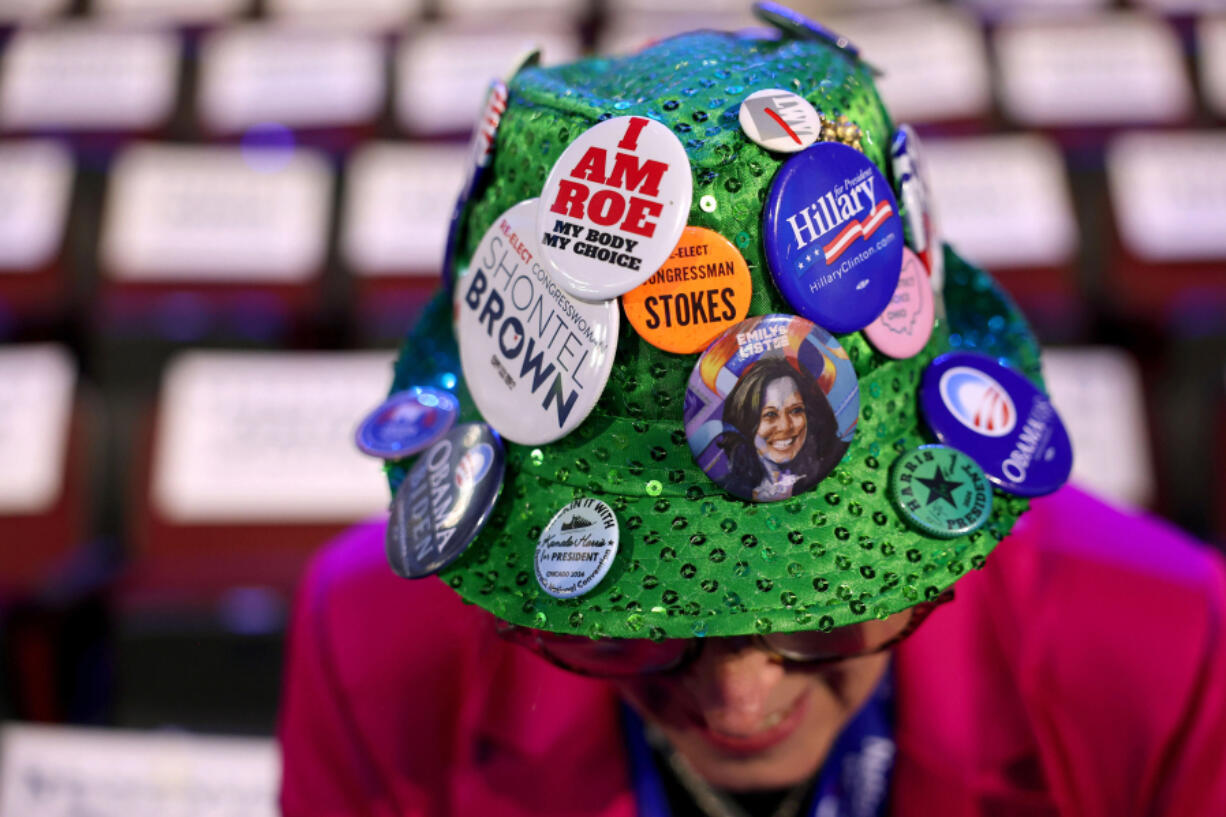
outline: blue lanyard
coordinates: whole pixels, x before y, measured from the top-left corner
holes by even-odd
[[[888,673],[866,703],[848,723],[835,741],[819,773],[810,817],[884,817],[888,803],[889,781],[895,754],[893,735],[893,684]],[[642,721],[630,707],[622,705],[623,724],[639,817],[671,817],[664,786],[652,756]]]

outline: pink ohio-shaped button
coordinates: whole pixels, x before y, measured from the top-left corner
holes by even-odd
[[[903,261],[897,287],[889,303],[878,318],[863,330],[870,342],[882,353],[896,359],[911,358],[922,350],[930,337],[934,322],[934,295],[923,263],[910,248],[904,248]]]

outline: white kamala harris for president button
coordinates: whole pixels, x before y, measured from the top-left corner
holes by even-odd
[[[592,302],[615,298],[644,282],[664,263],[679,240],[688,218],[693,193],[690,163],[683,145],[667,126],[645,117],[625,116],[606,120],[584,131],[557,159],[545,183],[537,223],[542,250],[557,282],[569,293]]]
[[[534,560],[536,577],[542,589],[556,598],[573,598],[586,594],[606,576],[618,551],[620,531],[615,512],[605,503],[595,498],[582,498],[569,503],[556,513],[540,536]]]
[[[485,233],[466,271],[455,285],[454,302],[457,336],[466,384],[484,419],[508,440],[525,445],[545,444],[563,437],[580,424],[592,410],[609,379],[617,344],[620,312],[616,300],[593,303],[573,298],[560,288],[548,270],[536,237],[538,199],[531,199],[515,205],[498,217]]]

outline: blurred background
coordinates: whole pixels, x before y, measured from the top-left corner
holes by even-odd
[[[755,26],[745,2],[709,0],[0,0],[0,723],[0,815],[271,815],[278,770],[273,736],[287,617],[296,581],[309,554],[351,522],[383,513],[388,499],[378,462],[360,456],[350,442],[356,422],[385,395],[396,344],[436,283],[451,204],[466,171],[468,134],[490,78],[506,76],[535,46],[549,65],[592,51],[625,51],[682,29]],[[1120,502],[1147,508],[1212,543],[1226,542],[1226,0],[795,1],[789,4],[850,37],[885,75],[879,86],[897,122],[912,122],[924,138],[945,237],[995,273],[1025,309],[1048,346],[1047,381],[1075,439],[1077,480]]]

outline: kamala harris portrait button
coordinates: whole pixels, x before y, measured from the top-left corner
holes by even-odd
[[[824,142],[812,146],[788,159],[771,184],[764,216],[764,249],[773,280],[796,312],[832,332],[846,333],[864,328],[879,316],[895,292],[901,267],[904,238],[894,195],[884,176],[864,154],[844,144]]]
[[[1027,497],[1052,493],[1067,481],[1072,467],[1072,451],[1069,436],[1050,399],[1023,375],[986,355],[960,352],[941,355],[926,368],[921,382],[920,404],[926,423],[940,442],[963,451],[980,465],[991,482],[1009,492]]]
[[[464,275],[456,283],[454,299],[457,338],[465,382],[482,416],[503,436],[515,443],[537,445],[560,439],[580,424],[595,406],[610,376],[620,330],[617,300],[594,303],[571,297],[556,284],[542,257],[536,235],[537,198],[512,206],[494,221],[481,240]]]
[[[570,294],[589,301],[601,301],[617,297],[644,282],[666,261],[682,234],[690,212],[692,193],[691,166],[684,146],[667,126],[654,120],[636,116],[623,116],[602,121],[580,134],[554,163],[543,189],[536,231],[553,277]]]
[[[505,469],[505,453],[497,434],[486,424],[470,423],[457,426],[421,454],[398,489],[393,500],[387,531],[386,552],[391,568],[404,578],[419,578],[435,573],[450,564],[464,552],[486,524],[502,488]]]
[[[355,437],[356,446],[366,454],[390,460],[412,456],[425,448],[442,436],[453,426],[459,414],[459,400],[449,392],[429,387],[414,387],[394,394],[368,415],[358,428]]]
[[[711,479],[736,497],[759,502],[783,500],[815,486],[841,460],[855,432],[859,410],[858,382],[853,366],[842,346],[827,331],[798,316],[770,315],[750,318],[720,335],[699,358],[689,380],[683,411],[687,438],[697,463]]]

